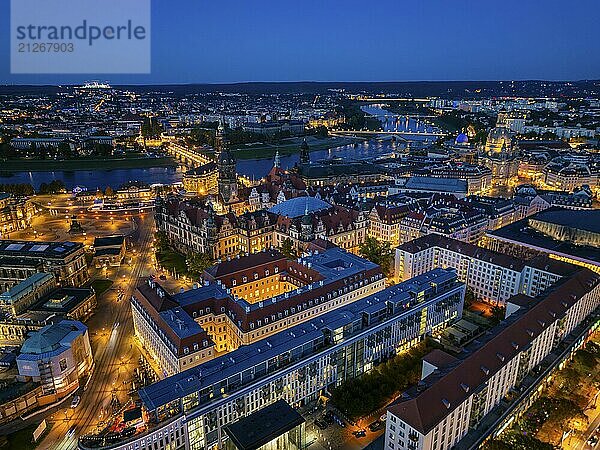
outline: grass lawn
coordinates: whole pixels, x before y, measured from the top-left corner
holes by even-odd
[[[187,269],[186,260],[185,256],[181,254],[170,249],[162,249],[156,252],[157,259],[160,265],[170,272],[174,270],[179,274],[187,274]]]
[[[96,293],[97,296],[99,296],[109,289],[112,285],[114,281],[107,279],[96,279],[98,280],[94,280],[91,284]]]
[[[91,159],[83,158],[69,160],[32,160],[26,159],[1,161],[1,168],[2,172],[40,171],[57,170],[74,171],[78,170],[115,169],[149,168],[156,167],[168,167],[177,165],[173,159],[167,157],[159,158],[145,158],[126,157],[122,158]]]

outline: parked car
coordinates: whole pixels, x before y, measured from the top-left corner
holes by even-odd
[[[322,430],[324,430],[329,427],[327,422],[320,419],[318,419],[314,422],[316,426]]]
[[[79,405],[81,398],[80,400],[80,396],[76,395],[72,398],[71,404],[71,408],[75,408]]]
[[[377,421],[372,422],[368,427],[371,432],[373,432],[377,431],[382,428],[383,423],[379,420],[375,420]]]
[[[353,435],[357,438],[361,438],[366,436],[366,431],[363,429],[359,430],[357,430],[352,432]]]
[[[328,411],[323,415],[322,419],[330,425],[332,425],[335,421],[332,411]]]

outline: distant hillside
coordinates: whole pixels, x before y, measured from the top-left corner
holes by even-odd
[[[177,95],[215,92],[257,94],[291,94],[304,93],[311,94],[324,93],[334,89],[342,89],[348,93],[393,94],[410,97],[423,97],[434,96],[448,98],[486,98],[503,96],[560,97],[579,97],[598,96],[600,92],[600,80],[587,80],[566,82],[562,81],[532,81],[465,81],[395,82],[259,82],[224,84],[147,85],[117,85],[116,88],[125,89],[138,92],[172,92]],[[0,86],[0,95],[31,94],[52,94],[70,88],[66,86]]]

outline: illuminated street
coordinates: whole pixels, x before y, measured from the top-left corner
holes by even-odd
[[[98,431],[100,427],[112,414],[110,403],[114,394],[122,404],[129,399],[128,393],[131,388],[130,382],[134,368],[138,365],[139,352],[134,344],[129,299],[140,277],[148,276],[152,272],[151,257],[151,249],[154,225],[152,215],[146,215],[141,218],[135,218],[138,228],[134,236],[134,253],[130,250],[132,264],[123,264],[117,271],[114,283],[110,290],[99,298],[97,311],[88,323],[94,351],[95,370],[87,389],[81,396],[81,404],[74,409],[67,407],[53,414],[50,419],[53,425],[51,431],[41,444],[39,448],[64,450],[76,448],[78,435]],[[125,290],[124,299],[118,302],[116,288],[120,286]],[[72,426],[76,427],[75,436],[67,437],[67,432]]]

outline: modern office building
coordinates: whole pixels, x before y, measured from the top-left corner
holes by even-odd
[[[243,418],[236,422],[225,427],[228,438],[225,450],[304,450],[306,446],[306,440],[305,419],[283,400],[279,400],[255,413]]]
[[[600,273],[600,254],[598,250],[600,243],[600,210],[575,210],[553,207],[496,230],[487,232],[484,241],[486,247],[494,250],[512,254],[519,257],[528,258],[542,254],[548,255],[552,258],[589,268],[594,271]]]
[[[317,399],[328,389],[371,370],[378,363],[413,345],[429,334],[434,334],[461,316],[465,288],[452,270],[436,269],[413,279],[333,309],[326,309],[319,315],[299,324],[141,389],[139,394],[149,419],[147,432],[126,439],[110,448],[125,450],[155,450],[181,446],[192,449],[199,449],[226,446],[229,438],[225,427],[282,399],[295,408]],[[80,448],[86,448],[86,442],[98,442],[92,437],[81,437]]]
[[[47,326],[33,333],[24,343],[17,358],[17,365],[20,379],[29,379],[41,383],[45,395],[53,395],[57,398],[61,398],[79,388],[79,381],[90,374],[93,367],[93,360],[87,327],[80,322],[64,320]]]
[[[600,306],[600,277],[587,269],[581,268],[571,276],[563,278],[547,293],[536,301],[532,298],[520,294],[507,300],[507,318],[495,328],[474,342],[457,358],[452,357],[434,358],[435,362],[427,362],[431,367],[423,372],[425,376],[417,386],[409,390],[393,405],[388,408],[384,450],[446,450],[452,448],[460,448],[460,441],[470,432],[476,433],[485,417],[543,361],[589,315]]]

